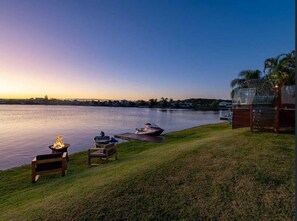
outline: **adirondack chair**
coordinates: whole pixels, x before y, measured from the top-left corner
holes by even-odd
[[[102,145],[95,144],[95,146],[94,147],[89,149],[88,152],[88,163],[90,167],[91,165],[91,158],[99,158],[100,160],[104,160],[107,164],[109,159],[109,158],[114,157],[116,161],[117,159],[117,152],[115,143],[111,143],[107,144],[100,144]]]
[[[55,173],[60,172],[62,176],[65,176],[67,172],[67,153],[65,152],[63,153],[58,153],[41,155],[37,155],[32,161],[32,183],[36,182],[38,179],[40,175],[44,174]]]

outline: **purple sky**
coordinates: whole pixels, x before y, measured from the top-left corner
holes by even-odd
[[[251,1],[226,0],[222,1],[209,1],[133,0],[83,0],[79,1],[55,0],[1,0],[0,5],[0,25],[1,29],[0,42],[0,98],[16,97],[20,98],[41,97],[47,94],[51,98],[139,99],[145,99],[166,97],[175,99],[196,98],[229,98],[230,90],[230,82],[241,71],[247,69],[263,69],[264,59],[294,50],[294,0],[278,1],[265,0]]]

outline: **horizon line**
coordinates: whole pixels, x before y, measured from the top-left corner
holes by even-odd
[[[125,99],[107,99],[99,98],[101,99],[95,98],[57,98],[51,97],[53,98],[48,98],[48,100],[54,99],[61,100],[98,100],[109,101],[107,100],[116,101],[124,100],[131,101],[137,101],[142,100],[146,101],[145,99],[131,99],[133,100]],[[196,98],[193,97],[189,98],[179,99],[167,98],[168,99],[176,100],[180,100],[197,99],[202,99],[219,100],[233,100],[230,98],[226,99],[222,98],[208,98],[202,97]],[[45,97],[39,97],[21,98],[1,98],[0,96],[0,100],[22,100],[39,99],[45,99]],[[147,100],[148,102],[151,99],[157,99],[158,101],[161,100],[162,96],[161,98],[151,98]],[[162,98],[166,98],[166,97],[164,97]]]

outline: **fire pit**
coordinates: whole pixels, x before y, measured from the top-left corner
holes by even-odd
[[[67,154],[67,160],[69,160],[68,157],[68,147],[70,147],[70,144],[64,143],[63,142],[63,138],[62,136],[58,136],[54,144],[50,145],[49,147],[52,151],[52,153],[61,153],[66,152]]]

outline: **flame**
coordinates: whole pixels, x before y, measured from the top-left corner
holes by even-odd
[[[59,149],[63,148],[65,146],[63,142],[63,137],[62,136],[58,136],[54,144],[53,145],[54,148]]]

